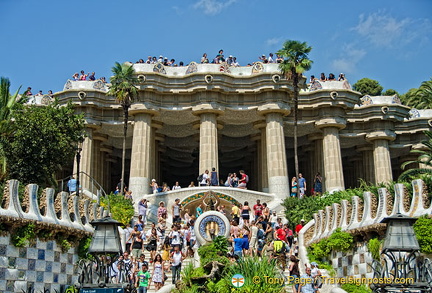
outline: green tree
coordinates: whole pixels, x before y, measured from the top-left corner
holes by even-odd
[[[367,78],[364,78],[359,80],[353,85],[353,89],[363,94],[364,95],[377,96],[381,95],[383,88],[379,83],[378,81]]]
[[[123,138],[122,159],[121,184],[121,193],[124,189],[125,157],[126,157],[126,141],[127,131],[129,116],[129,109],[135,98],[138,94],[138,91],[135,85],[138,81],[134,74],[134,70],[132,65],[122,64],[116,62],[114,67],[112,67],[112,71],[115,75],[110,78],[111,85],[109,88],[108,94],[114,96],[119,104],[122,106],[124,117],[124,127]]]
[[[405,100],[408,106],[410,106],[419,109],[431,109],[432,107],[432,78],[431,80],[422,82],[421,86],[417,89],[411,91],[406,95]]]
[[[420,150],[416,149],[411,151],[411,153],[418,154],[418,158],[415,160],[406,162],[401,165],[401,168],[404,169],[409,165],[413,164],[417,164],[420,166],[424,166],[426,167],[421,167],[409,169],[403,172],[399,177],[399,181],[407,181],[412,178],[413,178],[422,174],[432,175],[432,169],[429,168],[432,167],[432,131],[424,131],[424,133],[428,139],[421,142],[425,146],[425,150]]]
[[[2,145],[7,161],[8,177],[19,180],[23,183],[36,183],[42,186],[56,183],[52,175],[57,171],[66,163],[72,161],[75,154],[76,146],[77,142],[82,136],[84,125],[84,120],[82,115],[75,115],[72,103],[62,107],[56,103],[48,106],[29,106],[23,107],[21,111],[15,112],[14,117],[13,130],[8,139],[3,141]]]
[[[2,77],[0,79],[0,161],[1,169],[0,180],[6,175],[6,158],[4,155],[2,147],[3,145],[3,141],[8,139],[8,137],[12,131],[12,119],[13,111],[19,108],[19,106],[26,102],[26,98],[18,95],[21,86],[14,94],[10,94],[10,82],[8,78]]]
[[[398,95],[399,97],[399,93],[396,90],[392,89],[388,89],[381,94],[385,96],[389,96]]]
[[[298,160],[297,146],[298,148],[297,137],[298,109],[299,83],[302,73],[310,69],[312,65],[313,61],[308,58],[308,54],[312,51],[312,47],[308,46],[306,42],[302,42],[289,40],[284,43],[283,48],[276,53],[284,58],[283,62],[280,63],[279,67],[282,73],[287,79],[291,79],[293,81],[294,95],[293,99],[294,105],[294,149],[295,167],[296,177],[299,173]]]

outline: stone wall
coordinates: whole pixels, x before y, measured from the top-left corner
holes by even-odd
[[[361,243],[356,243],[356,246],[352,249],[346,252],[331,252],[331,262],[333,267],[336,271],[336,277],[340,278],[350,276],[357,278],[373,278],[373,273],[372,269],[369,264],[372,264],[372,257],[370,252],[368,251],[366,242]]]
[[[78,262],[77,248],[72,248],[64,253],[54,240],[46,241],[42,241],[38,239],[35,243],[27,247],[18,248],[12,245],[10,241],[10,236],[0,236],[0,292],[8,293],[17,292],[27,292],[28,288],[33,288],[37,292],[44,292],[45,289],[49,292],[61,292],[69,284],[77,283],[78,273],[77,261]]]

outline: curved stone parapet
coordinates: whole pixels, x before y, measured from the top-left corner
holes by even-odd
[[[30,184],[26,186],[26,190],[23,197],[23,201],[27,207],[27,212],[23,211],[18,189],[20,183],[16,180],[9,180],[5,189],[4,198],[7,202],[0,206],[0,220],[4,223],[11,225],[16,225],[18,219],[23,219],[22,223],[34,222],[42,227],[53,227],[49,225],[56,225],[63,231],[71,229],[80,231],[89,233],[93,233],[94,229],[89,223],[91,222],[88,211],[81,215],[79,211],[78,203],[78,199],[75,195],[70,199],[73,204],[68,206],[69,194],[64,191],[58,194],[60,204],[56,211],[55,204],[59,201],[55,201],[55,190],[51,188],[46,189],[42,197],[38,200],[38,185],[34,184]],[[86,202],[86,210],[89,206],[89,199]],[[74,215],[72,219],[70,215]]]
[[[369,192],[364,192],[363,197],[363,204],[361,198],[357,196],[353,196],[350,201],[342,200],[340,204],[335,203],[330,206],[325,207],[325,212],[320,210],[313,215],[313,225],[309,225],[309,229],[313,229],[313,231],[308,231],[312,236],[308,243],[309,244],[331,235],[338,227],[345,231],[355,230],[363,233],[367,233],[367,229],[372,226],[376,228],[384,218],[400,213],[407,216],[416,217],[432,213],[432,206],[426,207],[424,203],[425,191],[425,187],[422,180],[415,180],[412,182],[413,190],[413,196],[411,200],[406,193],[407,192],[403,184],[395,184],[393,198],[386,188],[378,188],[378,196],[375,200],[375,195]],[[376,213],[371,212],[376,205]],[[351,202],[351,212],[349,212],[349,205]],[[380,233],[379,231],[374,231]]]

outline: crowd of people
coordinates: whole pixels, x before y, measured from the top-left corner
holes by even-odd
[[[77,72],[72,75],[72,79],[75,81],[87,81],[85,80],[93,81],[97,80],[95,76],[95,72],[85,74],[85,71],[81,69],[80,74]],[[100,80],[105,83],[106,83],[106,81],[105,77],[100,77],[99,80]]]
[[[319,79],[315,78],[315,76],[311,74],[310,83],[312,83],[317,80],[322,81],[320,82],[331,81],[342,81],[346,80],[344,73],[340,73],[337,79],[336,79],[334,74],[333,73],[329,73],[328,77],[326,77],[325,73],[321,73]]]
[[[53,93],[52,90],[49,90],[47,94],[44,94],[42,90],[38,90],[40,91],[36,94],[34,96],[42,96],[47,95],[51,97],[53,97]],[[29,96],[27,97],[33,96],[33,95],[32,90],[31,86],[30,88],[29,86],[24,92],[23,96]]]
[[[220,64],[226,62],[230,66],[238,67],[240,65],[237,60],[237,57],[230,55],[227,57],[225,57],[223,48],[222,50],[221,48],[213,59],[209,59],[207,53],[203,53],[203,54],[200,60],[200,64]],[[153,56],[148,56],[146,60],[140,59],[134,63],[141,64],[154,64],[161,63],[165,66],[170,66],[174,67],[181,66],[185,66],[184,62],[180,61],[178,65],[175,59],[166,57],[162,56],[164,55],[159,55],[159,57]],[[279,55],[273,53],[269,53],[268,57],[264,54],[258,57],[259,61],[265,63],[265,64],[270,63],[281,63],[284,59]],[[248,66],[252,66],[254,64],[249,62]]]

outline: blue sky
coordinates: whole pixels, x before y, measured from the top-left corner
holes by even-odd
[[[0,75],[11,78],[12,88],[32,86],[34,94],[40,89],[45,93],[50,89],[58,92],[75,71],[96,72],[96,77],[110,76],[110,69],[116,61],[136,61],[140,58],[163,55],[186,63],[199,60],[205,51],[212,59],[219,49],[224,49],[225,55],[235,55],[242,66],[257,60],[258,56],[279,50],[286,39],[306,41],[313,48],[310,57],[314,62],[312,68],[306,75],[325,73],[345,73],[351,83],[365,77],[378,80],[385,89],[392,88],[402,93],[432,78],[432,0],[331,1],[303,1],[281,0],[269,1],[247,0],[131,0],[124,1],[98,0],[42,0],[38,1],[22,0],[0,0],[0,40]]]

